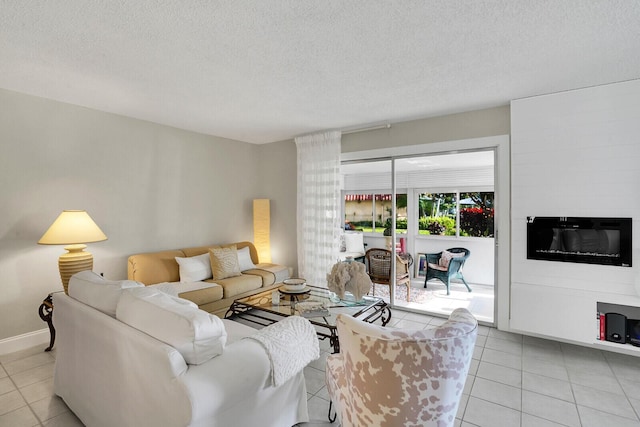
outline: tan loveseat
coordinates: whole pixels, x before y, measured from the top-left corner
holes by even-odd
[[[131,255],[128,259],[128,279],[140,282],[148,286],[153,285],[162,286],[166,289],[172,289],[177,296],[192,301],[197,304],[199,308],[208,312],[223,316],[233,300],[260,292],[277,288],[282,281],[290,277],[289,268],[280,265],[267,263],[259,263],[257,251],[254,245],[250,242],[238,242],[222,245],[212,245]],[[192,257],[208,253],[213,248],[229,247],[235,245],[238,250],[248,247],[251,258],[256,267],[242,271],[241,275],[220,280],[209,279],[196,283],[180,283],[180,270],[176,257]]]

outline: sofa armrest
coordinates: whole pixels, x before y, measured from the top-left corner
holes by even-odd
[[[131,255],[128,259],[128,279],[137,281],[147,285],[166,282],[180,282],[179,267],[174,257],[185,257],[184,251],[178,250],[169,250],[160,252]]]
[[[53,319],[57,332],[56,350],[57,354],[54,375],[54,392],[61,397],[84,424],[94,426],[187,425],[191,417],[191,404],[185,391],[178,379],[188,372],[187,363],[177,350],[109,316],[62,293],[55,293],[52,298],[56,309]],[[154,396],[164,402],[171,402],[171,412],[158,411],[157,402],[149,396]]]

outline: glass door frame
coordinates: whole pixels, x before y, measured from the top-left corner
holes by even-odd
[[[467,152],[492,151],[494,156],[493,169],[495,200],[496,206],[494,219],[495,223],[494,269],[494,301],[493,305],[494,315],[494,326],[497,322],[498,302],[497,298],[498,294],[498,234],[500,227],[498,223],[499,212],[498,211],[498,206],[500,202],[498,180],[498,155],[499,147],[492,145],[487,145],[460,150],[449,149],[434,151],[428,150],[406,154],[383,156],[372,158],[364,158],[347,160],[343,160],[344,163],[356,163],[376,161],[390,161],[391,167],[391,193],[393,202],[391,218],[392,220],[392,251],[398,238],[396,231],[397,205],[397,185],[396,160],[407,158],[424,157],[463,153]],[[390,289],[390,307],[410,311],[419,311],[396,305],[396,273],[395,263],[392,262],[391,273],[392,277]],[[409,227],[407,227],[407,240],[410,239]],[[410,242],[409,246],[415,248],[414,244]],[[409,198],[409,189],[406,196]],[[420,310],[421,314],[426,312]]]

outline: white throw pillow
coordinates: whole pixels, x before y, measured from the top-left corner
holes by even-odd
[[[116,281],[108,280],[93,271],[87,270],[74,274],[69,281],[68,292],[71,297],[104,313],[109,315],[115,317],[117,304],[124,289],[136,287],[144,287],[143,283],[127,280],[120,280]]]
[[[250,248],[247,246],[237,250],[237,254],[239,267],[240,271],[244,271],[256,268],[251,258],[250,252]]]
[[[363,240],[363,233],[356,232],[354,233],[345,233],[344,238],[345,236],[345,242],[346,252],[354,252],[363,253],[365,252]]]
[[[153,288],[146,287],[141,289],[133,289],[124,291],[117,306],[116,316],[119,320],[173,347],[181,353],[187,363],[192,364],[201,364],[222,353],[226,343],[227,335],[223,322],[220,318],[197,308],[193,302],[179,298],[173,297]]]
[[[206,280],[212,278],[211,264],[209,254],[205,252],[205,254],[189,257],[174,257],[179,265],[180,282],[194,282]]]

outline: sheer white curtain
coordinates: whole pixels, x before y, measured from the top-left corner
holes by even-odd
[[[332,131],[294,138],[297,148],[297,228],[298,268],[300,276],[305,278],[309,284],[326,286],[326,275],[336,261],[339,249],[340,216],[340,180],[339,176],[341,144],[341,131]]]

